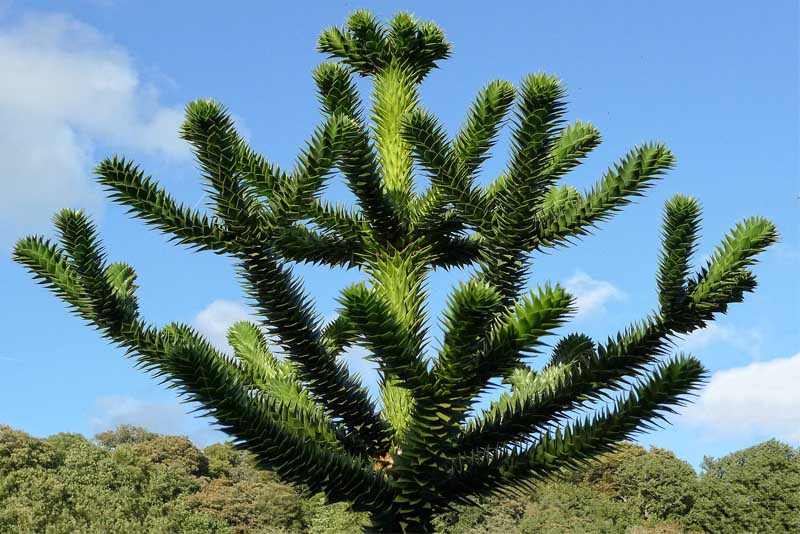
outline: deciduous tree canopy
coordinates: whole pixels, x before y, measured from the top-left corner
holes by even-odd
[[[58,434],[42,440],[0,425],[0,532],[17,534],[50,533],[54,534],[91,533],[201,534],[272,533],[349,534],[368,524],[366,514],[352,511],[346,503],[328,504],[323,494],[313,494],[277,480],[274,475],[257,467],[256,457],[227,443],[208,446],[202,452],[183,437],[157,435],[132,426],[98,434],[93,441],[76,434]],[[438,516],[433,520],[439,534],[482,534],[499,531],[505,534],[564,533],[675,534],[697,532],[732,534],[797,532],[800,515],[800,450],[781,443],[772,441],[717,459],[707,458],[699,477],[690,466],[667,451],[623,443],[618,451],[601,456],[599,462],[538,485],[532,492],[516,497],[487,497],[478,506],[459,506],[456,511]]]

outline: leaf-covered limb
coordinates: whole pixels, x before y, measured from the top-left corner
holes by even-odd
[[[591,419],[576,422],[552,433],[542,434],[537,444],[525,449],[491,451],[491,449],[460,458],[453,463],[452,477],[444,487],[456,497],[480,494],[523,485],[530,479],[539,479],[553,475],[563,468],[574,468],[599,454],[613,450],[615,444],[637,433],[658,427],[659,421],[666,421],[665,414],[675,413],[674,408],[686,404],[686,397],[700,387],[706,378],[706,371],[697,359],[689,357],[678,357],[657,367],[647,378],[636,383],[627,397],[618,400]]]
[[[552,351],[551,357],[548,363],[548,367],[560,364],[570,364],[577,361],[582,361],[596,356],[596,351],[594,342],[590,337],[584,334],[573,333],[561,338]]]
[[[528,365],[524,364],[520,364],[502,382],[511,386],[511,391],[515,392],[521,389],[532,386],[536,378],[539,374],[537,371]]]
[[[456,158],[460,161],[468,175],[472,176],[479,170],[480,166],[489,156],[489,152],[496,141],[501,126],[513,102],[515,95],[515,88],[510,82],[499,80],[488,83],[480,92],[470,108],[464,124],[453,142],[453,147]]]
[[[331,115],[339,114],[357,119],[361,115],[360,104],[360,98],[349,69],[341,64],[332,62],[325,62],[316,67],[312,74],[316,83],[320,101],[324,113]]]
[[[543,344],[542,338],[550,334],[564,322],[573,311],[573,298],[560,286],[545,285],[523,297],[508,311],[493,321],[491,329],[487,332],[485,341],[471,364],[465,359],[461,378],[462,392],[468,398],[473,398],[486,388],[492,378],[505,379],[519,366],[525,356],[538,353],[538,347]]]
[[[340,302],[343,307],[342,313],[356,328],[373,357],[377,361],[384,376],[398,378],[412,391],[430,388],[430,381],[425,363],[421,356],[424,340],[419,334],[418,325],[419,319],[411,314],[404,315],[398,314],[397,306],[393,306],[384,288],[369,289],[363,284],[357,284],[344,289]]]
[[[601,137],[599,132],[592,124],[578,121],[569,125],[560,132],[553,143],[547,158],[547,167],[545,174],[552,181],[566,174],[580,163],[583,158],[593,149],[601,143]]]
[[[662,249],[657,277],[660,307],[662,315],[671,316],[681,312],[685,305],[687,280],[691,268],[690,261],[696,249],[698,236],[700,229],[700,205],[694,198],[677,195],[666,204],[662,229]]]
[[[493,218],[493,237],[515,247],[525,247],[534,236],[533,211],[556,178],[547,173],[549,153],[557,138],[565,109],[564,90],[558,78],[539,73],[528,76],[523,80],[518,91],[518,106],[513,119],[511,159],[507,173],[494,189],[492,209],[496,209],[499,216]]]
[[[93,322],[99,329],[107,331],[112,335],[117,335],[123,326],[133,319],[132,314],[135,310],[131,310],[129,301],[123,306],[112,283],[126,283],[129,277],[119,277],[119,266],[115,266],[110,277],[107,269],[106,258],[95,225],[83,211],[64,209],[55,215],[53,219],[64,254],[84,291],[85,307],[89,313],[83,317]]]
[[[729,303],[741,301],[744,292],[751,291],[755,288],[755,278],[747,268],[756,263],[756,256],[778,240],[778,234],[774,224],[762,217],[751,217],[737,224],[724,238],[713,254],[706,267],[689,281],[688,289],[691,301],[691,308],[705,320],[711,319],[714,313],[724,313]]]
[[[373,471],[371,463],[324,446],[324,441],[309,439],[308,432],[314,432],[315,421],[295,405],[285,404],[263,395],[255,395],[241,383],[233,369],[234,364],[212,350],[209,345],[198,341],[189,328],[170,325],[159,334],[157,346],[138,348],[143,364],[168,379],[171,385],[182,390],[187,400],[199,402],[224,430],[237,438],[238,444],[253,452],[263,466],[273,469],[286,480],[307,485],[313,491],[323,491],[333,500],[342,499],[352,501],[357,508],[372,510],[382,508],[390,497],[392,490],[383,477]],[[310,480],[307,476],[308,468],[326,474]],[[295,421],[294,425],[287,424],[287,420]]]
[[[588,234],[595,225],[609,218],[634,198],[639,196],[669,169],[674,165],[674,156],[663,144],[645,144],[633,150],[612,168],[608,169],[602,179],[588,193],[582,194],[572,189],[565,189],[569,194],[554,194],[553,189],[540,209],[541,213],[538,219],[537,241],[540,246],[546,247],[565,243],[571,238]]]
[[[435,268],[459,268],[474,265],[480,256],[480,248],[482,240],[480,233],[470,231],[466,220],[454,209],[442,203],[444,196],[436,190],[429,189],[426,193],[420,196],[412,207],[411,216],[411,239],[431,248],[431,266]]]
[[[480,189],[476,188],[464,165],[457,158],[451,149],[444,130],[431,114],[418,109],[404,117],[403,132],[404,137],[412,147],[417,160],[428,170],[431,182],[432,195],[434,199],[430,204],[429,211],[441,210],[444,204],[452,203],[458,213],[475,227],[479,227],[487,218],[487,206]]]
[[[69,305],[71,309],[76,315],[85,316],[92,313],[91,303],[88,299],[80,282],[80,278],[70,264],[68,259],[60,249],[52,242],[40,236],[30,236],[19,240],[15,246],[13,254],[14,260],[27,268],[32,274],[37,282],[53,292],[61,299]]]
[[[296,222],[308,217],[312,207],[315,203],[324,183],[340,160],[346,145],[346,134],[352,119],[339,115],[329,116],[323,124],[316,128],[310,140],[301,152],[293,172],[274,182],[269,198],[269,211],[263,218],[267,236]]]
[[[284,171],[277,165],[270,162],[262,155],[256,152],[244,143],[241,143],[239,149],[239,170],[243,182],[257,195],[267,201],[273,197],[275,193],[276,186],[290,180],[290,175]]]
[[[106,187],[112,200],[130,208],[129,212],[149,225],[173,236],[174,241],[202,250],[210,250],[220,253],[234,252],[235,248],[222,222],[215,218],[210,218],[198,211],[177,203],[165,190],[159,187],[151,177],[147,176],[132,162],[115,156],[101,162],[94,170],[100,184]]]
[[[403,218],[407,220],[411,202],[414,198],[413,187],[411,148],[404,139],[402,133],[402,125],[403,117],[417,106],[418,96],[415,82],[412,74],[405,64],[394,61],[376,76],[374,85],[372,117],[374,126],[375,146],[379,156],[380,169],[384,188]]]
[[[341,204],[333,204],[323,201],[317,201],[312,204],[310,215],[312,222],[325,231],[330,232],[347,240],[358,246],[366,246],[366,241],[370,239],[371,230],[362,213]]]
[[[392,243],[397,240],[402,228],[402,222],[398,214],[398,210],[390,196],[384,190],[382,184],[382,176],[378,160],[375,154],[372,142],[364,126],[350,119],[346,127],[345,144],[347,148],[342,155],[340,168],[345,177],[349,188],[357,198],[363,215],[369,223],[372,231],[380,241]]]
[[[592,376],[592,371],[587,364],[560,364],[548,367],[528,379],[529,383],[517,384],[510,393],[504,393],[477,417],[470,420],[457,441],[453,451],[466,454],[488,448],[501,448],[508,445],[531,441],[540,433],[558,425],[575,409],[586,403],[602,400],[608,395],[602,390],[593,391],[599,386],[606,385],[596,382],[598,376]],[[610,387],[620,382],[609,382],[606,386]]]
[[[438,240],[431,244],[432,267],[448,269],[457,268],[464,268],[473,265],[479,256],[479,252],[481,244],[481,235],[466,236],[456,236],[451,238]]]
[[[487,446],[499,447],[510,442],[528,440],[534,434],[559,423],[572,411],[585,405],[606,399],[610,392],[626,386],[626,380],[641,374],[667,352],[671,332],[665,321],[658,315],[637,323],[595,348],[591,340],[582,336],[567,337],[557,345],[548,367],[534,382],[534,387],[505,394],[479,416],[470,421],[457,441],[456,450],[464,452],[478,450]]]
[[[236,323],[229,329],[227,337],[243,373],[249,382],[257,386],[260,392],[281,408],[275,415],[286,427],[333,450],[346,452],[360,456],[365,456],[365,451],[357,433],[348,433],[339,425],[335,424],[315,401],[299,380],[291,363],[287,361],[280,361],[270,352],[265,336],[258,326],[245,320]]]
[[[240,268],[256,306],[266,319],[265,326],[271,335],[275,335],[290,361],[296,363],[298,376],[319,401],[332,413],[341,418],[349,430],[362,432],[366,441],[371,443],[372,451],[381,454],[388,445],[388,427],[378,416],[374,405],[370,400],[366,388],[351,376],[345,364],[338,361],[322,341],[319,322],[311,304],[299,283],[289,270],[259,244],[255,242],[250,252],[242,257]]]
[[[481,278],[495,288],[502,296],[505,304],[511,305],[518,299],[525,286],[530,264],[528,252],[522,247],[513,244],[506,240],[506,236],[500,236],[493,234],[488,237],[482,234],[481,245],[478,249],[478,256],[477,261],[481,268]],[[513,240],[513,235],[508,236]]]
[[[636,433],[653,430],[659,426],[659,422],[666,422],[666,414],[675,414],[674,409],[685,405],[688,397],[701,387],[707,378],[707,372],[701,363],[693,357],[679,356],[659,365],[646,377],[636,382],[627,396],[618,400],[588,423],[577,423],[572,426],[571,439],[559,448],[557,435],[532,448],[526,455],[531,465],[540,464],[554,467],[575,465],[584,458],[606,452],[616,443],[626,440]],[[514,473],[513,466],[509,466],[511,476],[523,473]]]
[[[290,226],[274,237],[273,246],[285,260],[301,263],[320,264],[336,267],[343,267],[350,268],[358,266],[361,262],[361,257],[364,253],[363,243],[354,241],[333,235],[321,233],[300,224]]]
[[[342,353],[345,349],[355,344],[358,338],[358,331],[346,314],[344,315],[340,314],[326,325],[322,332],[322,340],[333,354],[338,355]]]
[[[473,378],[480,372],[479,367],[481,362],[480,355],[488,340],[490,330],[496,318],[503,309],[502,298],[493,287],[473,278],[457,287],[451,294],[445,309],[442,324],[444,335],[443,344],[433,371],[438,387],[447,392],[451,397],[472,396],[474,387],[470,387],[469,379]]]
[[[393,17],[389,23],[388,39],[390,55],[394,61],[408,69],[412,74],[414,82],[418,84],[431,70],[437,67],[436,62],[445,59],[450,55],[451,45],[446,41],[443,31],[435,24],[428,22],[420,22],[414,16],[404,12],[400,12]]]
[[[242,180],[238,164],[241,148],[243,142],[237,132],[232,118],[228,112],[214,101],[201,99],[190,103],[186,108],[186,116],[181,129],[181,137],[192,145],[194,153],[200,165],[204,180],[211,186],[207,191],[215,204],[217,213],[233,233],[240,233],[250,231],[254,224],[254,219],[262,207]]]
[[[330,28],[323,31],[318,40],[318,50],[332,57],[340,59],[362,75],[367,76],[375,74],[385,66],[389,58],[386,49],[385,31],[377,19],[369,12],[365,10],[358,10],[351,14],[344,28]]]

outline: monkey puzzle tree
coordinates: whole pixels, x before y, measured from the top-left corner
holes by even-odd
[[[238,323],[228,333],[234,356],[223,355],[187,325],[151,326],[139,315],[133,267],[107,261],[93,223],[80,211],[64,210],[55,216],[59,244],[37,236],[20,240],[14,256],[83,318],[136,359],[136,363],[198,403],[267,469],[371,513],[376,531],[428,531],[432,514],[482,493],[512,491],[606,451],[638,430],[650,428],[704,380],[700,361],[682,354],[662,362],[676,336],[698,329],[754,288],[753,257],[778,238],[773,224],[762,218],[745,219],[726,236],[704,268],[692,274],[690,264],[699,230],[700,206],[694,199],[678,195],[665,205],[662,257],[657,272],[659,307],[651,315],[602,343],[574,333],[556,342],[547,362],[535,369],[525,363],[543,351],[544,339],[569,318],[574,300],[559,284],[525,292],[531,253],[571,243],[640,195],[673,165],[673,155],[662,144],[644,144],[630,151],[586,193],[557,183],[601,141],[598,131],[586,122],[564,125],[564,90],[556,77],[533,73],[518,85],[495,80],[480,91],[455,139],[450,140],[435,117],[419,105],[418,85],[451,51],[440,28],[399,13],[386,26],[362,10],[351,15],[345,27],[324,30],[318,49],[339,61],[323,63],[313,72],[324,117],[291,171],[283,170],[252,150],[237,133],[230,116],[217,102],[202,100],[189,104],[181,133],[194,149],[213,204],[213,216],[183,206],[129,160],[116,157],[101,162],[95,172],[114,200],[183,245],[235,257],[243,283],[264,324]],[[359,269],[366,279],[341,291],[339,317],[324,325],[290,266],[297,261]],[[435,358],[427,358],[426,277],[434,269],[475,268],[451,294],[442,321],[444,334]],[[380,408],[341,358],[348,347],[362,345],[380,369]],[[475,180],[504,123],[511,125],[511,159],[504,173],[484,188]],[[359,201],[357,206],[332,205],[320,197],[326,181],[336,171]],[[372,112],[367,119],[352,77],[356,75],[372,78]],[[511,386],[484,410],[476,410],[476,399],[501,381]],[[430,182],[421,194],[414,189],[414,170],[423,169]],[[274,357],[275,346],[286,358]]]

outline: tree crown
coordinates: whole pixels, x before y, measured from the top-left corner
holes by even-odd
[[[418,85],[451,51],[440,28],[401,12],[384,25],[366,11],[356,11],[342,28],[328,28],[319,38],[319,50],[333,59],[313,70],[323,117],[291,171],[283,170],[252,150],[237,132],[230,114],[212,99],[190,102],[180,134],[194,149],[214,209],[211,215],[183,206],[131,161],[115,156],[97,165],[98,181],[135,216],[187,246],[235,257],[244,287],[264,323],[237,322],[228,333],[234,356],[221,353],[188,325],[152,326],[139,313],[134,268],[107,260],[94,225],[82,211],[64,210],[55,216],[58,244],[37,235],[18,241],[14,256],[79,315],[135,358],[138,365],[200,405],[266,468],[372,513],[376,529],[429,530],[433,513],[491,491],[510,492],[609,450],[635,432],[652,427],[700,385],[706,373],[697,358],[681,355],[664,360],[676,336],[700,328],[756,287],[751,268],[756,255],[778,238],[774,226],[764,218],[748,218],[732,228],[703,269],[693,273],[691,261],[700,227],[700,203],[680,195],[666,203],[657,278],[659,306],[651,315],[602,343],[577,332],[558,340],[545,364],[534,369],[527,362],[545,351],[544,341],[574,312],[574,300],[561,285],[546,284],[525,292],[532,254],[572,243],[646,191],[675,163],[672,153],[660,142],[638,145],[607,170],[594,187],[584,192],[558,182],[600,143],[599,131],[587,122],[565,123],[565,89],[558,78],[540,72],[525,77],[518,86],[503,80],[490,82],[479,92],[456,136],[451,140],[436,117],[420,105]],[[339,317],[324,325],[290,266],[294,261],[360,269],[366,279],[341,291]],[[443,316],[444,337],[433,361],[427,359],[426,277],[432,269],[474,267],[474,275],[454,289]],[[380,368],[381,410],[341,359],[347,347],[362,345]],[[486,187],[476,184],[482,166],[505,124],[511,129],[511,151],[507,169]],[[320,196],[327,179],[338,170],[357,199],[357,206],[332,205]],[[511,387],[486,409],[474,414],[476,399],[500,380]],[[368,77],[373,83],[370,116],[366,116],[352,77]],[[429,186],[420,194],[412,188],[415,170],[424,170]],[[272,338],[286,358],[275,358]]]

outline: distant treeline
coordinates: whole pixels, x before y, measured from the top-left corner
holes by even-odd
[[[327,504],[324,498],[281,483],[275,476],[256,467],[251,457],[227,444],[215,444],[200,450],[184,437],[159,435],[126,425],[89,440],[78,434],[58,434],[42,440],[0,425],[0,532],[19,533],[313,533],[317,534],[354,533],[367,523],[366,516],[350,511],[345,503]],[[543,482],[521,497],[489,497],[478,507],[462,507],[435,520],[439,532],[453,534],[589,533],[670,534],[697,532],[722,533],[765,533],[800,532],[800,449],[772,440],[718,459],[706,458],[699,474],[669,451],[627,444],[580,472],[566,474],[562,479]]]

